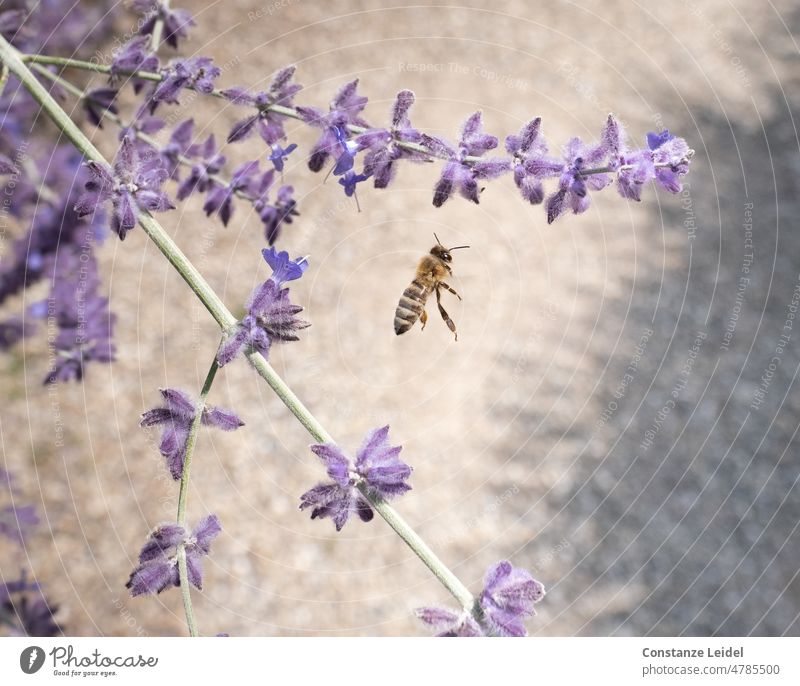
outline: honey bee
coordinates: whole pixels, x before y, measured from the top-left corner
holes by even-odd
[[[442,305],[440,289],[446,289],[462,300],[460,295],[443,280],[453,272],[449,264],[452,260],[451,251],[470,247],[465,245],[445,249],[434,232],[437,243],[418,263],[415,278],[405,290],[399,301],[395,314],[394,323],[395,332],[398,336],[409,330],[417,320],[421,320],[423,331],[427,322],[426,303],[431,293],[435,292],[439,313],[457,340],[456,326]]]

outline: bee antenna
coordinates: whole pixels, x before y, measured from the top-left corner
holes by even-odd
[[[461,246],[456,246],[449,249],[448,250],[450,251],[458,249],[470,248],[471,247],[467,245],[463,245]]]
[[[437,242],[440,246],[444,247],[440,240],[439,239],[436,233],[434,231],[434,237],[436,238]]]

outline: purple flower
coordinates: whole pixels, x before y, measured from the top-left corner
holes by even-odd
[[[21,340],[32,332],[34,327],[20,317],[14,316],[0,322],[0,350],[8,350]]]
[[[457,150],[443,140],[422,134],[422,143],[436,155],[447,159],[440,178],[435,187],[433,203],[436,208],[442,206],[455,190],[459,191],[462,196],[478,204],[480,191],[477,180],[496,178],[511,170],[511,165],[508,160],[500,158],[490,158],[477,161],[467,161],[466,156],[478,157],[498,146],[498,138],[482,132],[482,112],[476,112],[466,120],[463,126]]]
[[[485,623],[491,635],[508,636],[523,636],[527,635],[523,622],[524,618],[535,615],[534,604],[542,600],[545,594],[544,586],[533,578],[527,570],[513,567],[509,561],[499,561],[488,570],[484,582],[484,589],[479,600]]]
[[[111,80],[113,84],[122,76],[129,76],[135,71],[152,72],[157,72],[159,68],[159,59],[150,49],[150,39],[146,36],[136,36],[114,52],[110,70]],[[134,93],[139,93],[142,88],[151,82],[142,79],[132,78]]]
[[[27,13],[26,9],[14,9],[0,13],[0,33],[8,38],[12,38],[17,31],[23,26]]]
[[[227,225],[233,213],[233,198],[237,193],[254,200],[260,194],[263,178],[260,173],[258,160],[254,160],[243,164],[235,169],[230,183],[226,186],[217,186],[212,189],[207,196],[203,208],[207,215],[218,212],[223,224]]]
[[[306,257],[290,259],[287,251],[283,251],[279,252],[274,248],[262,249],[262,255],[265,260],[272,270],[271,279],[280,286],[289,281],[296,280],[302,277],[309,265]]]
[[[4,155],[0,154],[0,175],[9,175],[19,173],[17,168],[11,159]]]
[[[157,20],[161,19],[163,23],[163,38],[172,48],[178,48],[178,39],[185,39],[188,34],[188,27],[196,25],[191,15],[187,10],[170,8],[168,4],[157,0],[135,0],[132,4],[133,9],[145,16],[145,20],[140,26],[138,33],[144,36],[152,34]]]
[[[194,148],[191,143],[194,126],[194,119],[189,119],[180,123],[174,128],[166,145],[161,148],[160,155],[171,178],[177,179],[181,158],[188,155],[190,150]]]
[[[10,505],[0,509],[0,536],[3,536],[23,546],[25,536],[29,529],[39,523],[39,520],[35,513],[35,508],[31,505],[26,505],[20,506]]]
[[[85,164],[93,178],[85,186],[86,191],[78,200],[74,208],[78,216],[85,216],[93,213],[106,201],[110,199],[113,207],[112,228],[123,241],[128,231],[135,227],[140,211],[159,212],[175,208],[166,194],[161,191],[161,187],[168,177],[168,172],[157,155],[143,157],[134,143],[128,136],[122,140],[113,171],[91,160]]]
[[[111,339],[115,316],[108,311],[108,299],[98,295],[100,282],[97,272],[97,263],[91,250],[72,247],[58,252],[48,307],[53,313],[58,329],[58,333],[53,344],[55,351],[54,366],[46,378],[44,383],[52,383],[74,379],[81,380],[85,373],[86,364],[91,361],[107,363],[114,359],[114,345]]]
[[[411,125],[408,112],[415,100],[414,92],[407,90],[398,92],[392,111],[391,129],[371,129],[355,137],[360,149],[366,150],[364,165],[365,174],[374,176],[374,188],[387,188],[396,174],[396,161],[403,159],[419,162],[430,161],[430,155],[402,147],[397,143],[420,143],[423,135]]]
[[[176,196],[179,200],[183,200],[194,192],[205,192],[214,186],[214,176],[219,173],[225,163],[226,158],[218,152],[213,134],[211,133],[204,143],[191,145],[185,155],[196,160],[192,166],[190,173],[179,185]]]
[[[476,621],[468,612],[456,613],[444,608],[426,607],[416,610],[416,616],[436,631],[438,636],[527,636],[523,622],[525,618],[535,615],[534,604],[542,600],[545,594],[544,586],[534,579],[527,570],[513,567],[509,561],[500,561],[489,568],[485,577],[483,590],[478,600],[480,622]]]
[[[90,121],[97,127],[102,128],[102,120],[105,113],[108,112],[115,114],[119,113],[115,101],[117,94],[117,90],[110,88],[98,88],[85,93],[82,102]]]
[[[295,70],[294,65],[279,70],[274,77],[267,91],[251,94],[241,87],[235,87],[222,91],[222,95],[235,104],[242,105],[249,105],[257,108],[257,112],[249,117],[236,123],[228,136],[228,143],[243,140],[248,137],[257,129],[263,140],[270,146],[285,138],[283,124],[284,116],[270,109],[274,106],[291,107],[293,98],[303,87],[292,82]]]
[[[434,607],[425,607],[415,610],[416,616],[435,631],[437,637],[475,637],[484,636],[482,629],[472,616],[468,612],[456,613],[444,608]]]
[[[366,127],[370,127],[359,115],[366,105],[368,98],[357,95],[358,78],[342,86],[335,95],[330,105],[329,112],[313,107],[298,107],[297,112],[305,122],[323,130],[322,134],[311,149],[308,165],[311,170],[316,172],[322,169],[328,159],[341,145],[337,132],[347,134],[347,126],[351,124]]]
[[[282,173],[284,169],[284,164],[290,154],[297,148],[297,144],[293,143],[284,148],[281,147],[277,142],[272,145],[272,151],[268,159],[273,162],[274,169]]]
[[[542,176],[531,172],[525,166],[530,159],[534,165],[547,153],[547,145],[544,139],[540,134],[541,118],[537,117],[526,124],[517,135],[511,135],[506,138],[505,145],[507,151],[514,156],[515,161],[514,170],[514,180],[523,197],[532,204],[538,204],[542,202],[544,195]]]
[[[655,174],[657,182],[668,191],[675,194],[681,193],[682,187],[680,177],[688,173],[690,161],[694,153],[688,146],[684,139],[675,137],[665,129],[659,134],[651,132],[647,134],[647,140],[648,146],[652,153],[653,162],[656,168]]]
[[[51,637],[63,634],[61,629],[54,619],[54,615],[58,610],[58,606],[51,606],[41,592],[37,583],[28,583],[23,573],[18,580],[0,583],[0,624],[9,625],[12,635],[35,637]]]
[[[355,157],[360,148],[357,142],[349,139],[348,134],[346,129],[340,126],[332,126],[333,132],[341,150],[332,171],[333,174],[338,176],[346,173],[352,170],[354,165]]]
[[[189,583],[202,590],[203,570],[202,558],[210,553],[210,545],[222,530],[218,517],[212,514],[201,520],[189,536],[182,526],[172,523],[157,527],[149,536],[139,555],[139,564],[131,574],[126,586],[134,597],[143,594],[156,594],[171,586],[180,586],[178,563],[179,548],[183,547],[185,551]]]
[[[148,156],[155,155],[157,151],[156,147],[145,141],[139,135],[144,134],[150,136],[160,131],[167,123],[159,117],[153,116],[146,114],[146,107],[142,107],[129,125],[120,128],[119,139],[121,141],[127,139],[143,154]]]
[[[16,177],[16,191],[10,199],[9,213],[28,224],[28,230],[13,243],[6,258],[8,263],[0,271],[0,303],[11,295],[53,273],[54,259],[57,254],[68,252],[75,246],[84,246],[88,240],[100,240],[105,229],[105,214],[99,211],[91,217],[91,222],[80,219],[73,209],[80,188],[74,181],[75,175],[82,166],[83,158],[70,144],[56,148],[43,159],[31,159],[42,179],[34,185],[24,176]],[[40,186],[48,189],[51,200],[45,201],[38,195]],[[10,321],[4,333],[12,336],[16,327]]]
[[[260,199],[253,204],[258,213],[264,226],[265,235],[268,245],[272,246],[279,236],[282,226],[293,222],[293,217],[300,215],[296,208],[297,203],[293,197],[294,188],[288,184],[278,190],[276,200],[274,205],[267,204],[264,199]]]
[[[272,343],[278,341],[283,342],[299,340],[298,332],[311,325],[295,316],[304,309],[289,300],[289,288],[281,288],[284,282],[300,278],[309,265],[305,257],[289,260],[287,252],[278,252],[273,248],[262,250],[263,257],[273,269],[273,274],[269,279],[254,291],[247,305],[247,315],[237,324],[235,329],[221,345],[217,357],[218,363],[222,366],[230,362],[248,345],[267,358]]]
[[[582,171],[602,164],[609,151],[606,141],[590,147],[577,138],[572,138],[565,146],[563,152],[564,161],[557,166],[557,162],[544,158],[530,161],[527,166],[528,170],[534,169],[534,174],[541,177],[559,175],[559,188],[546,200],[547,219],[549,224],[569,210],[576,214],[585,212],[592,202],[588,190],[600,190],[609,184],[611,180],[608,174],[602,173],[582,176]]]
[[[370,178],[370,174],[358,174],[354,171],[350,170],[339,179],[338,183],[342,186],[347,197],[355,197],[358,210],[360,213],[360,207],[356,193],[356,186]]]
[[[182,89],[190,88],[205,94],[213,92],[215,79],[221,75],[221,69],[213,64],[212,59],[207,57],[193,57],[191,58],[173,60],[169,65],[162,70],[163,80],[157,85],[150,99],[150,111],[154,111],[159,103],[179,104],[178,95]]]
[[[643,185],[656,177],[656,171],[653,161],[651,151],[643,149],[634,151],[624,152],[620,157],[621,167],[618,172],[617,179],[617,189],[622,197],[640,202]]]
[[[357,487],[362,483],[371,496],[389,499],[403,494],[412,488],[406,482],[413,469],[399,459],[402,446],[391,446],[388,441],[389,426],[385,426],[370,432],[356,455],[355,466],[336,444],[314,444],[310,449],[322,460],[332,481],[319,484],[302,495],[300,509],[312,508],[311,519],[331,517],[337,531],[341,530],[353,512],[366,522],[373,518],[372,508]]]
[[[185,392],[174,389],[161,389],[160,392],[165,402],[164,406],[154,408],[143,413],[140,425],[146,427],[157,425],[164,425],[159,450],[165,458],[172,477],[176,480],[181,480],[186,454],[186,449],[189,433],[196,414],[196,406]],[[234,431],[245,424],[231,411],[216,407],[205,406],[200,419],[203,425],[216,427],[225,431]]]

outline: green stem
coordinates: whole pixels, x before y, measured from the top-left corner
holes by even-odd
[[[219,366],[217,362],[215,350],[215,355],[202,387],[195,415],[187,438],[185,455],[179,495],[177,515],[177,523],[186,529],[186,509],[191,463],[199,429],[208,394],[213,384]]]
[[[9,72],[7,65],[6,66],[4,62],[0,67],[0,97],[2,97],[8,80]]]
[[[198,637],[199,635],[193,609],[191,597],[191,592],[188,577],[188,570],[185,547],[182,543],[178,548],[177,555],[178,567],[180,583],[180,588],[184,609],[187,625],[188,632],[190,637]]]
[[[158,52],[161,42],[164,26],[164,22],[159,11],[159,16],[154,25],[153,32],[151,36],[151,50],[154,52]],[[165,10],[169,10],[170,0],[162,0],[162,5]]]
[[[188,531],[186,512],[192,459],[207,397],[219,367],[216,358],[216,351],[215,356],[210,367],[200,393],[199,400],[187,439],[179,494],[177,516],[177,523]],[[178,565],[180,580],[180,586],[189,635],[193,637],[198,636],[197,627],[192,606],[190,585],[187,566],[185,546],[181,544],[178,549]]]
[[[180,275],[226,333],[238,322],[218,296],[159,223],[149,213],[140,212],[139,222],[145,232]],[[0,35],[0,59],[20,80],[32,96],[65,135],[89,159],[108,166],[107,161],[40,83],[23,61],[19,52]],[[389,504],[366,494],[368,500],[383,518],[468,612],[474,612],[474,598],[463,584],[430,549],[422,539]],[[254,368],[313,437],[320,442],[334,442],[331,436],[263,357],[260,353],[250,350],[247,355]]]

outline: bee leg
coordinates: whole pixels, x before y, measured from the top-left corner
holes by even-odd
[[[453,332],[455,336],[455,340],[457,341],[457,334],[456,327],[454,323],[444,308],[441,303],[440,289],[437,286],[436,291],[437,305],[441,316],[447,325],[449,329]]]
[[[425,327],[428,319],[427,313],[423,308],[423,310],[420,316],[421,325],[421,330],[424,330]]]
[[[457,296],[459,300],[462,300],[462,298],[452,287],[445,283],[440,281],[439,283],[441,287],[445,288],[453,294]]]

